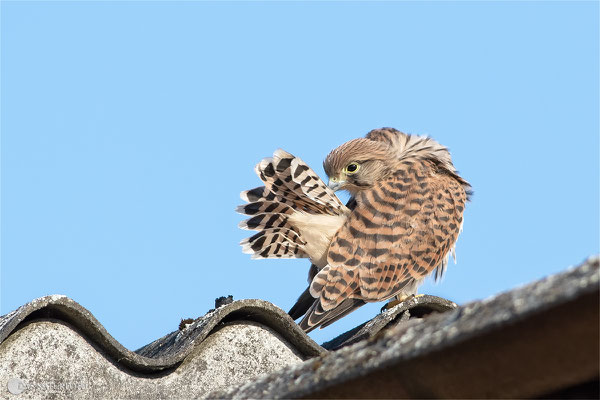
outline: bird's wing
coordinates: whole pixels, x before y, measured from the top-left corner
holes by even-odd
[[[459,182],[465,191],[467,202],[472,194],[471,185],[458,174],[452,163],[448,149],[430,138],[422,136],[408,135],[393,128],[382,128],[370,131],[366,136],[367,139],[382,142],[386,144],[402,158],[408,154],[412,157],[419,154],[424,155],[428,158],[434,157],[437,161],[437,166],[444,169],[450,175]],[[433,276],[437,280],[441,279],[446,270],[448,262],[448,257],[443,257],[442,260],[435,269]],[[456,262],[454,246],[449,250]]]
[[[290,216],[299,212],[303,214],[321,216],[321,215],[338,216],[348,211],[331,189],[327,187],[317,174],[300,159],[282,150],[276,150],[272,158],[265,158],[255,167],[255,171],[265,185],[241,193],[241,198],[249,203],[238,207],[237,211],[251,217],[239,224],[239,228],[260,231],[252,237],[242,240],[241,244],[244,252],[252,254],[253,258],[300,258],[309,256],[306,251],[306,240],[302,236],[299,228],[290,221]]]
[[[358,204],[333,239],[328,252],[328,265],[315,276],[310,288],[311,295],[318,299],[318,304],[310,310],[302,321],[311,329],[325,322],[333,322],[330,315],[339,313],[337,308],[348,304],[347,298],[368,302],[385,300],[401,292],[405,286],[421,280],[435,269],[447,255],[456,240],[462,224],[462,215],[466,198],[465,188],[451,175],[436,167],[434,161],[424,160],[404,161],[394,175],[357,195]],[[351,302],[355,309],[362,304]]]
[[[318,302],[310,293],[310,285],[316,275],[319,271],[318,267],[314,264],[311,264],[308,275],[308,282],[309,286],[303,292],[299,297],[296,302],[289,311],[288,314],[295,320],[305,315],[311,307],[315,307]],[[353,210],[356,205],[356,200],[352,196],[345,205],[349,210]]]

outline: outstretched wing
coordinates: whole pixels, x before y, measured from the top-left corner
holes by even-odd
[[[241,198],[249,203],[238,207],[236,211],[252,217],[240,223],[239,228],[260,231],[249,238],[242,240],[241,244],[244,252],[251,254],[253,258],[296,258],[309,257],[310,253],[306,251],[307,241],[301,234],[302,229],[289,218],[300,213],[308,215],[338,216],[346,212],[346,209],[331,189],[327,187],[317,174],[300,159],[282,150],[276,150],[272,158],[264,158],[254,169],[265,185],[242,193]]]
[[[357,193],[357,205],[343,226],[333,238],[328,254],[328,265],[315,276],[310,288],[310,294],[318,300],[300,323],[308,331],[320,325],[326,325],[340,318],[366,302],[386,300],[409,288],[414,291],[415,283],[423,279],[442,263],[457,239],[462,223],[462,216],[466,198],[465,188],[454,176],[443,168],[439,168],[433,160],[404,160],[395,174],[386,180],[378,183],[371,189]]]

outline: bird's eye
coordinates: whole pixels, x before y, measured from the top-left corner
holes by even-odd
[[[359,164],[355,163],[351,163],[345,168],[345,172],[348,174],[353,174],[357,172],[359,168]]]

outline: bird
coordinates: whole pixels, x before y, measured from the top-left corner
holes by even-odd
[[[456,263],[455,244],[463,226],[464,208],[472,193],[471,186],[455,169],[448,149],[430,137],[403,133],[393,128],[372,129],[365,137],[351,140],[332,150],[324,160],[323,167],[328,179],[327,184],[301,159],[281,149],[257,164],[254,170],[265,185],[240,193],[245,203],[236,210],[250,218],[239,223],[240,228],[259,232],[240,242],[243,252],[251,254],[253,258],[310,258],[309,278],[309,285],[288,313],[295,320],[302,317],[299,326],[307,333],[318,327],[324,328],[368,302],[388,301],[396,303],[416,294],[418,286],[431,274],[437,280],[444,275],[451,253]],[[349,192],[350,200],[344,205],[334,193],[340,189]]]

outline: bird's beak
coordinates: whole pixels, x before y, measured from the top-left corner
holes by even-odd
[[[343,184],[345,184],[345,181],[338,178],[333,177],[329,179],[328,183],[328,187],[334,191],[334,192],[340,189]]]

